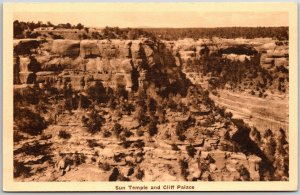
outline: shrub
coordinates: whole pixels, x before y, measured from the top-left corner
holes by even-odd
[[[179,162],[181,170],[181,175],[186,179],[189,174],[188,169],[189,168],[188,163],[185,159],[181,160]]]
[[[115,154],[114,157],[113,157],[115,162],[121,162],[121,160],[125,158],[126,155],[123,153],[118,153],[120,154]]]
[[[106,98],[107,100],[106,94],[106,90],[102,83],[97,81],[94,85],[89,86],[86,91],[88,95],[88,97],[94,101],[101,102],[105,102]]]
[[[254,142],[259,143],[257,144],[261,143],[261,138],[262,140],[260,132],[257,130],[258,129],[254,127],[250,133],[251,136]]]
[[[14,130],[13,138],[14,142],[18,142],[24,139],[25,137],[18,132],[19,131]]]
[[[243,181],[250,181],[251,177],[250,178],[250,174],[247,168],[243,165],[242,165],[238,168],[238,172],[240,173],[240,179]]]
[[[119,123],[115,123],[114,128],[113,126],[113,131],[117,137],[120,137],[121,132],[123,131],[122,127]]]
[[[137,179],[140,180],[144,177],[144,171],[140,169],[138,169],[136,176]]]
[[[31,170],[31,168],[24,165],[24,163],[14,160],[14,176],[15,178],[18,177],[22,176],[27,177],[28,177],[32,174],[30,174]]]
[[[273,132],[269,129],[268,129],[264,132],[263,136],[264,138],[273,137]]]
[[[75,165],[79,165],[85,163],[86,157],[84,154],[79,153],[75,152],[75,156],[74,159]]]
[[[164,134],[164,138],[166,139],[170,139],[171,138],[171,134],[170,133],[166,131]]]
[[[134,167],[131,167],[128,171],[127,176],[132,176],[130,175],[134,174]]]
[[[115,97],[118,99],[122,99],[120,98],[127,99],[128,99],[128,92],[126,91],[125,86],[122,85],[118,85],[115,91]]]
[[[29,38],[36,38],[40,36],[41,36],[41,34],[37,32],[30,32],[26,34],[26,37]]]
[[[149,125],[149,129],[148,129],[150,136],[155,136],[153,135],[157,134],[158,131],[157,126],[157,122],[155,121],[151,121]]]
[[[91,162],[94,163],[96,162],[96,158],[95,157],[91,157]]]
[[[185,135],[179,135],[178,138],[180,141],[185,141],[186,137]]]
[[[104,119],[99,115],[98,114],[95,110],[92,110],[90,114],[89,113],[88,117],[84,117],[82,120],[82,121],[85,125],[86,126],[88,127],[88,131],[93,134],[100,131],[101,129],[102,124],[104,121]]]
[[[194,146],[190,145],[186,147],[186,149],[188,153],[188,154],[190,157],[194,157],[194,156],[196,152],[196,148],[195,150]]]
[[[19,149],[14,151],[14,154],[25,153],[27,155],[31,155],[35,156],[44,155],[46,159],[47,158],[50,156],[48,156],[51,151],[50,146],[53,144],[51,143],[47,143],[47,144],[39,142],[40,141],[34,141],[32,142],[23,144],[22,148]]]
[[[158,106],[157,108],[157,112],[156,112],[158,119],[159,123],[161,124],[165,122],[166,121],[165,116],[166,111],[164,110],[162,106]]]
[[[269,139],[268,137],[265,143],[264,151],[266,155],[271,162],[273,162],[275,157],[274,156],[276,151],[276,147],[277,145],[275,139],[273,137],[269,137]]]
[[[129,137],[134,134],[130,131],[131,130],[126,129],[122,132],[124,132],[124,136],[127,137]]]
[[[185,130],[184,123],[182,122],[178,122],[176,128],[176,135],[177,135],[179,140],[182,141],[183,141],[187,138],[186,137],[184,134]]]
[[[123,174],[119,174],[118,179],[120,181],[130,181],[129,178],[125,177]]]
[[[106,161],[105,163],[99,162],[98,167],[99,165],[99,168],[105,171],[109,171],[111,168],[111,167]]]
[[[105,130],[103,133],[103,137],[105,137],[106,138],[111,136],[113,134],[109,131]]]
[[[217,108],[217,112],[223,117],[225,116],[225,109],[223,108]]]
[[[280,145],[284,145],[289,143],[287,141],[286,138],[287,140],[286,133],[282,128],[281,128],[280,127],[279,132],[278,139],[277,140]]]
[[[26,108],[21,108],[23,109],[15,109],[14,116],[14,122],[20,131],[22,131],[31,135],[37,135],[41,133],[47,126],[45,120],[38,114]]]
[[[122,145],[125,149],[130,147],[132,142],[128,141],[127,142],[126,140],[122,142]]]
[[[76,28],[80,30],[84,28],[84,27],[85,26],[80,23],[79,22],[76,26]]]
[[[134,106],[130,103],[125,102],[127,103],[123,104],[122,104],[121,108],[122,112],[128,115],[132,115],[130,114],[135,110]]]
[[[233,114],[230,112],[226,112],[225,114],[225,118],[232,118]]]
[[[103,144],[99,143],[98,144],[96,140],[87,140],[88,144],[89,147],[92,148],[98,147],[103,148],[105,147]]]
[[[140,129],[137,130],[137,135],[141,137],[142,136],[144,135],[144,131]]]
[[[63,130],[60,131],[58,136],[61,138],[66,139],[68,139],[72,136],[70,134]]]
[[[143,141],[138,141],[134,143],[133,146],[133,147],[142,148],[146,145],[145,144]]]
[[[147,109],[146,106],[137,105],[137,107],[135,111],[134,118],[138,120],[139,123],[143,126],[145,126],[149,121],[150,120],[148,116],[146,116],[146,113],[145,115]]]
[[[31,87],[27,87],[19,91],[20,90],[15,90],[14,93],[14,103],[21,102],[27,104],[34,104],[34,105],[38,104],[40,100],[40,95],[41,97],[42,93],[40,89]]]
[[[110,176],[109,177],[109,181],[117,181],[118,179],[118,177],[120,173],[118,169],[119,168],[114,168]]]
[[[82,39],[88,39],[90,37],[85,33],[82,34]]]
[[[176,144],[172,144],[171,146],[172,150],[179,151],[180,150],[178,146]]]
[[[149,111],[153,116],[156,111],[157,103],[153,98],[149,98],[151,99],[148,99],[147,103],[147,107]]]

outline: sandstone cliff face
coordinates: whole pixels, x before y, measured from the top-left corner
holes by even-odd
[[[132,78],[134,72],[138,73],[135,77],[139,77],[139,73],[157,71],[163,74],[169,74],[176,78],[177,75],[172,74],[179,71],[176,68],[172,54],[166,49],[162,43],[156,43],[147,39],[139,40],[84,40],[80,41],[72,40],[21,40],[14,42],[14,47],[15,55],[14,59],[15,75],[15,83],[24,84],[29,84],[36,81],[41,82],[47,78],[51,77],[54,83],[60,76],[68,77],[74,88],[79,89],[78,83],[73,81],[74,71],[80,71],[82,76],[87,75],[92,75],[95,80],[101,80],[105,86],[114,86],[123,85],[127,90],[131,90],[136,85],[141,85],[143,81],[139,83],[135,83],[136,78]]]
[[[50,77],[49,71],[53,71],[51,77],[54,83],[62,74],[70,80],[74,88],[79,89],[78,83],[73,81],[73,75],[69,70],[76,70],[93,75],[93,79],[102,81],[105,86],[114,86],[123,85],[128,90],[137,89],[141,83],[142,76],[139,81],[138,77],[146,73],[148,77],[159,72],[162,74],[160,81],[155,75],[148,79],[154,80],[157,84],[163,80],[165,74],[171,79],[169,83],[171,86],[173,79],[182,77],[178,69],[185,69],[190,66],[202,64],[204,60],[216,54],[225,59],[243,63],[258,58],[260,66],[270,74],[276,73],[279,80],[277,85],[282,85],[286,87],[284,82],[287,82],[286,73],[282,72],[288,68],[288,44],[274,40],[265,38],[266,39],[202,39],[196,41],[189,39],[174,41],[155,42],[149,39],[131,40],[49,40],[20,40],[14,42],[14,82],[21,84],[32,83],[36,81],[40,82]]]
[[[14,80],[16,84],[51,83],[58,88],[64,87],[65,81],[69,83],[75,91],[100,80],[105,87],[123,86],[129,91],[135,91],[139,88],[146,88],[154,84],[158,94],[164,99],[170,94],[185,94],[176,101],[172,100],[176,107],[182,104],[188,110],[184,112],[176,108],[166,110],[166,122],[158,125],[157,130],[157,135],[151,137],[147,131],[148,127],[144,126],[130,113],[115,114],[116,108],[111,109],[108,105],[97,105],[99,113],[105,119],[100,133],[90,134],[78,121],[87,114],[79,108],[71,113],[62,113],[59,120],[55,117],[56,123],[51,125],[38,137],[24,135],[25,140],[17,141],[15,149],[16,158],[35,172],[42,172],[22,180],[68,181],[72,180],[79,181],[83,172],[83,179],[94,181],[107,180],[118,171],[118,175],[126,175],[125,179],[149,181],[204,180],[214,180],[218,181],[243,179],[243,173],[248,171],[250,176],[244,180],[260,180],[260,168],[266,159],[262,159],[263,155],[259,155],[260,149],[245,152],[239,147],[246,147],[249,143],[254,144],[249,137],[249,129],[240,128],[231,121],[230,117],[222,116],[202,88],[192,87],[181,70],[182,66],[189,61],[196,61],[207,55],[223,50],[226,55],[233,42],[219,48],[213,43],[203,45],[203,41],[198,43],[172,42],[155,42],[149,39],[138,40],[86,40],[81,41],[67,40],[21,40],[14,43]],[[132,133],[122,141],[112,130],[116,122]],[[28,148],[35,150],[41,145],[50,150],[50,155],[39,154],[34,158],[23,152]],[[46,167],[56,174],[53,164],[62,174],[53,179],[51,175],[45,175],[41,170]],[[60,131],[64,131],[70,137],[64,139],[59,136]],[[179,123],[185,124],[184,129],[180,129],[178,133],[176,127]],[[185,140],[178,140],[178,134],[183,134]],[[91,173],[99,173],[98,177],[90,178]],[[120,100],[119,104],[131,104],[132,102],[124,102]],[[196,120],[192,123],[187,115]],[[104,168],[107,164],[114,170]],[[107,138],[105,132],[111,133]],[[49,98],[50,103],[54,99]],[[142,173],[144,177],[139,178]]]
[[[192,61],[199,60],[207,55],[211,55],[217,53],[223,54],[223,57],[228,59],[242,62],[246,59],[250,60],[250,56],[252,56],[255,54],[261,54],[261,66],[268,68],[273,68],[282,65],[288,68],[288,49],[289,51],[288,43],[275,40],[268,38],[244,39],[227,39],[216,38],[212,39],[202,39],[196,40],[190,39],[186,39],[175,41],[164,41],[169,48],[173,50],[173,54],[177,56],[184,62],[177,64],[180,65],[188,61]],[[227,50],[231,48],[231,51]],[[273,63],[273,66],[269,65]]]

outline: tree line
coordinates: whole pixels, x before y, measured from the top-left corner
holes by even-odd
[[[63,23],[56,25],[52,24],[49,20],[47,23],[43,23],[42,21],[38,21],[37,23],[33,22],[25,22],[17,20],[16,19],[13,23],[13,37],[16,38],[23,38],[26,31],[30,33],[32,31],[35,29],[43,27],[47,28],[48,27],[53,27],[53,29],[59,28],[70,29],[76,29],[80,30],[84,28],[84,27],[85,26],[80,23],[76,24],[78,25],[73,25],[69,23]]]
[[[274,38],[281,40],[289,40],[289,27],[218,27],[216,28],[144,28],[144,30],[153,34],[159,38],[165,40],[175,40],[187,38],[191,38],[195,39],[206,38],[218,37],[223,38],[245,38],[249,39],[258,38],[263,38],[267,37]]]

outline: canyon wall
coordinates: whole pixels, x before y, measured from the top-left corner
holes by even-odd
[[[230,39],[215,38],[211,39],[202,39],[196,40],[190,39],[186,39],[175,41],[163,41],[173,52],[174,56],[178,57],[178,65],[192,61],[200,60],[202,56],[208,55],[212,55],[217,53],[221,54],[223,58],[229,59],[233,61],[239,61],[243,62],[247,59],[250,60],[250,57],[256,54],[260,54],[260,65],[268,69],[271,69],[282,65],[288,68],[288,54],[289,49],[288,42],[284,41],[280,41],[269,38],[241,39]]]
[[[175,78],[179,75],[178,67],[175,66],[174,59],[163,44],[146,39],[138,40],[69,40],[14,40],[14,84],[23,84],[42,83],[46,80],[53,82],[63,83],[65,81],[70,82],[74,89],[79,89],[82,87],[80,83],[100,80],[104,86],[109,86],[115,88],[119,85],[123,86],[129,91],[142,85],[148,75],[151,75],[151,71],[158,71],[162,74],[167,74]]]

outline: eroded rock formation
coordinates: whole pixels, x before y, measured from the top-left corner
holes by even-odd
[[[42,134],[34,137],[24,133],[18,124],[15,129],[16,135],[14,152],[16,176],[23,175],[20,180],[59,181],[77,181],[81,180],[98,181],[179,181],[186,180],[190,181],[262,180],[262,173],[268,172],[274,173],[273,167],[257,143],[250,139],[251,128],[240,121],[231,119],[230,115],[216,106],[202,87],[192,85],[181,70],[182,66],[189,61],[195,61],[221,51],[226,54],[233,49],[228,46],[221,49],[212,44],[187,46],[180,43],[165,43],[148,39],[138,40],[85,40],[81,41],[65,40],[19,40],[14,43],[14,84],[36,84],[28,87],[15,88],[15,104],[17,108],[24,104],[27,90],[40,97],[33,105],[40,114],[48,121],[49,125]],[[255,55],[255,51],[244,47],[246,55]],[[129,94],[125,95],[119,90],[118,86],[123,86]],[[46,87],[52,85],[58,91],[52,92]],[[90,103],[84,108],[84,100]],[[87,94],[92,85],[92,94]],[[109,88],[113,88],[115,92],[110,92]],[[26,174],[19,171],[24,169]],[[99,101],[100,97],[106,100]]]

